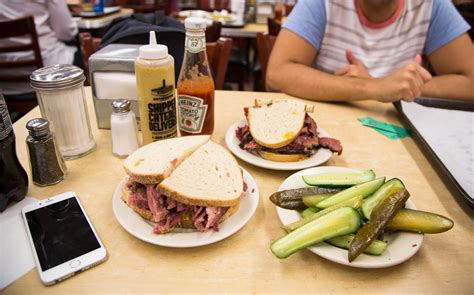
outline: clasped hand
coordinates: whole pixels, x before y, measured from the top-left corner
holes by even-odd
[[[370,79],[374,82],[375,96],[379,101],[386,102],[390,102],[397,101],[401,99],[410,102],[414,101],[414,99],[422,94],[423,85],[432,79],[431,74],[421,66],[421,57],[418,53],[413,60],[404,66],[395,70],[385,77],[378,79],[373,78],[368,72],[363,63],[356,58],[350,49],[346,49],[346,57],[349,64],[336,70],[333,74],[341,76]]]

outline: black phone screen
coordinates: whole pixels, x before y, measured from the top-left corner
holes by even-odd
[[[25,214],[40,264],[43,271],[47,270],[77,257],[99,248],[100,244],[95,236],[76,199],[74,197],[25,213]]]

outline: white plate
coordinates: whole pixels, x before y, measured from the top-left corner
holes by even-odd
[[[423,239],[423,235],[414,233],[404,232],[397,232],[399,233],[384,234],[384,240],[388,241],[388,247],[382,255],[377,256],[362,254],[354,261],[349,264],[348,257],[348,251],[323,242],[308,248],[309,250],[322,257],[337,263],[353,267],[366,268],[382,268],[391,266],[402,263],[412,257],[420,249]],[[300,171],[288,177],[279,187],[279,191],[284,190],[299,188],[307,186],[302,179],[303,175],[317,174],[329,172],[350,171],[354,169],[339,167],[329,167],[316,167]],[[297,211],[284,209],[277,206],[277,213],[284,226],[301,219],[300,215]],[[417,209],[409,199],[406,204],[406,208]]]
[[[180,248],[196,247],[206,245],[220,241],[230,236],[242,228],[254,214],[258,205],[259,197],[259,192],[256,182],[246,170],[242,169],[244,180],[247,184],[247,190],[242,199],[238,211],[231,216],[221,224],[219,233],[213,230],[203,233],[196,231],[183,229],[177,232],[177,230],[166,234],[153,234],[153,225],[142,218],[124,203],[120,197],[122,187],[126,181],[125,177],[116,187],[113,198],[112,205],[115,216],[124,229],[137,238],[150,243],[162,246]]]
[[[236,136],[235,132],[237,127],[241,127],[247,124],[247,120],[243,120],[234,123],[230,126],[226,133],[225,139],[227,147],[231,150],[233,154],[244,161],[259,167],[277,170],[299,170],[319,165],[324,163],[330,159],[333,153],[329,149],[323,148],[319,148],[316,153],[309,158],[305,160],[294,162],[276,162],[264,159],[240,148],[239,145],[240,141]],[[318,126],[317,129],[321,137],[330,137],[327,132]]]

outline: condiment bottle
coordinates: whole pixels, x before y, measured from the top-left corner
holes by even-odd
[[[135,72],[137,84],[141,131],[144,145],[162,139],[177,137],[176,106],[175,81],[174,72],[174,60],[172,56],[168,54],[168,48],[164,45],[157,44],[154,30],[150,32],[150,44],[139,47],[139,55],[135,61]]]
[[[204,19],[196,17],[190,17],[185,20],[186,33],[185,50],[184,58],[179,77],[177,89],[178,95],[179,128],[182,135],[199,134],[212,134],[214,127],[214,93],[215,88],[206,52],[206,43],[205,36],[206,22]]]
[[[73,65],[52,65],[34,71],[30,76],[31,85],[36,91],[39,106],[41,111],[42,117],[48,119],[55,134],[58,146],[63,157],[68,160],[81,157],[91,152],[95,146],[95,144],[92,134],[84,91],[84,83],[85,77],[82,69]]]
[[[19,161],[16,153],[15,140],[15,136],[10,118],[5,101],[0,90],[0,212],[4,211],[10,201],[19,202],[25,198],[28,188],[28,177],[25,171]]]
[[[137,149],[139,145],[137,135],[137,127],[136,118],[134,112],[130,110],[130,101],[126,99],[117,99],[112,102],[113,111],[111,115],[111,119],[112,149],[115,156],[122,158],[127,156]]]
[[[26,139],[27,149],[30,162],[31,174],[33,183],[39,186],[46,186],[55,184],[61,181],[65,178],[67,173],[66,166],[57,146],[53,135],[50,131],[48,120],[41,118],[36,118],[27,122],[26,127],[29,131],[29,135]]]

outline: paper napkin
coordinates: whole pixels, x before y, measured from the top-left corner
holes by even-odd
[[[363,125],[371,128],[383,135],[393,140],[410,136],[412,131],[403,127],[383,122],[374,119],[370,117],[357,118]]]
[[[0,213],[0,291],[35,267],[35,263],[28,239],[25,227],[21,215],[21,209],[26,205],[37,202],[38,200],[27,196],[25,199],[13,205],[10,205],[4,212]]]

